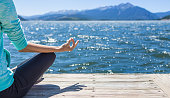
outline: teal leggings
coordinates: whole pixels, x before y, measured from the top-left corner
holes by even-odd
[[[21,98],[27,94],[27,93],[30,89],[36,82],[40,77],[53,63],[56,57],[55,53],[41,53],[31,58],[20,66],[20,67],[17,68],[14,74],[14,81],[12,85],[8,88],[0,92],[0,98]]]

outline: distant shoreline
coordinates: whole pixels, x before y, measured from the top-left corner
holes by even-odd
[[[160,19],[163,21],[170,21],[170,19]]]

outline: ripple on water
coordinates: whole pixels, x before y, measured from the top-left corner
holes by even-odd
[[[164,51],[163,52],[155,53],[157,54],[152,54],[152,56],[159,58],[170,58],[170,52]]]
[[[170,38],[162,37],[158,37],[159,40],[170,41]]]

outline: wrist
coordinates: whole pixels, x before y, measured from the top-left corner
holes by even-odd
[[[56,46],[56,52],[64,52],[65,51],[63,47],[62,46],[58,46],[57,48]]]

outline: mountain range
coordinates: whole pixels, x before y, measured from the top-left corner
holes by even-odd
[[[162,18],[166,16],[170,15],[170,11],[166,12],[162,12],[154,13],[160,18]]]
[[[166,16],[161,19],[166,20],[170,20],[170,15]]]
[[[170,11],[168,12],[162,13],[164,12],[154,13],[153,13],[141,7],[133,5],[130,3],[124,3],[114,6],[106,6],[93,9],[85,10],[79,11],[81,10],[61,10],[56,12],[52,12],[46,13],[42,15],[26,16],[20,16],[21,20],[37,20],[50,21],[67,20],[152,20],[159,19],[167,15],[170,15]]]

